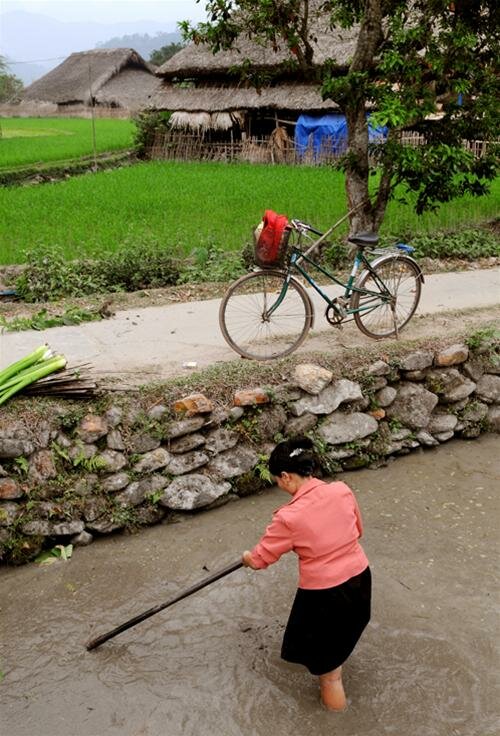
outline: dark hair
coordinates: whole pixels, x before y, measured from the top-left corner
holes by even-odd
[[[279,476],[283,472],[292,472],[302,477],[311,476],[318,466],[318,463],[314,451],[314,446],[312,440],[306,437],[297,437],[280,443],[275,447],[270,456],[268,465],[270,473],[275,476]]]

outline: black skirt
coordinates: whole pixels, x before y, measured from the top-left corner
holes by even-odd
[[[371,574],[368,566],[363,572],[339,585],[326,589],[298,589],[290,614],[284,635],[281,656],[284,660],[306,666],[313,675],[325,674],[337,668],[349,657],[370,619],[371,587]]]

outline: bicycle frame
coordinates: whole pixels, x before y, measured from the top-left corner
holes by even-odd
[[[390,302],[392,297],[384,283],[372,268],[362,249],[358,249],[355,255],[352,269],[346,284],[313,260],[308,254],[318,246],[329,233],[324,233],[305,253],[294,245],[290,246],[292,251],[289,264],[286,271],[281,291],[273,305],[265,313],[266,320],[280,306],[287,292],[293,270],[297,271],[322,298],[330,308],[336,310],[336,300],[331,300],[305,269],[299,263],[304,260],[322,273],[334,283],[344,288],[343,299],[348,300],[355,292],[374,297],[379,302],[381,298],[385,301]],[[360,266],[364,266],[371,274],[381,291],[377,292],[366,289],[360,289],[353,285]],[[346,308],[345,316],[364,311],[374,310],[374,305],[368,304],[355,309]]]

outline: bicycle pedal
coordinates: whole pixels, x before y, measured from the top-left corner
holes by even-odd
[[[337,328],[342,330],[342,321],[346,315],[345,314],[345,310],[337,304],[336,299],[325,309],[325,317],[328,323]]]

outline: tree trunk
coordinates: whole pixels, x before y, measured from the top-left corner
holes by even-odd
[[[368,192],[369,167],[368,162],[368,127],[366,121],[364,100],[357,104],[347,104],[345,111],[348,133],[348,160],[346,168],[346,191],[349,210],[357,208],[350,218],[350,235],[373,230],[373,214]]]
[[[368,188],[369,176],[368,139],[368,126],[366,116],[366,93],[353,89],[350,98],[345,106],[345,112],[348,131],[348,145],[346,175],[346,190],[349,209],[357,208],[350,218],[350,235],[365,231],[376,231],[377,227],[374,209],[370,201]],[[365,12],[358,37],[356,47],[348,74],[356,75],[368,72],[372,64],[382,36],[382,17],[381,0],[367,0]]]

